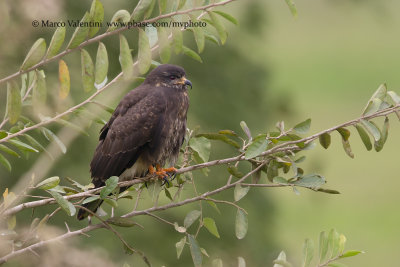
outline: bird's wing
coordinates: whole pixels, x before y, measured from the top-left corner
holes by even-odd
[[[93,181],[96,186],[100,186],[103,182],[111,176],[118,176],[133,165],[140,155],[143,148],[147,143],[151,142],[153,137],[158,135],[162,122],[162,118],[166,109],[166,100],[150,88],[145,88],[148,90],[139,90],[135,92],[138,88],[126,95],[116,109],[109,122],[105,125],[101,131],[100,140],[91,163],[91,170]]]

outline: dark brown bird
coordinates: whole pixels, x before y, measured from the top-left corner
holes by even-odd
[[[100,131],[99,142],[90,165],[92,181],[96,188],[104,186],[107,179],[112,176],[119,176],[119,181],[130,180],[136,177],[142,177],[149,173],[164,179],[168,174],[177,171],[173,167],[175,163],[185,136],[187,116],[189,101],[187,90],[187,86],[192,86],[191,82],[186,79],[184,69],[178,66],[167,64],[159,66],[150,72],[144,82],[135,89],[126,94],[117,107],[109,120]],[[83,205],[94,213],[103,201],[99,200]],[[81,208],[78,213],[77,217],[80,221],[90,214]],[[167,162],[171,168],[162,169]]]

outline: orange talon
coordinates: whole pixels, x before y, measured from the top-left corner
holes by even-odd
[[[149,173],[152,175],[156,173],[156,171],[152,165],[151,164],[148,168]]]
[[[149,174],[154,175],[155,175],[160,179],[164,180],[171,175],[170,174],[170,173],[174,173],[178,170],[177,169],[173,167],[167,168],[160,168],[162,167],[158,164],[156,164],[156,168],[154,168],[151,164],[148,168],[149,172]]]

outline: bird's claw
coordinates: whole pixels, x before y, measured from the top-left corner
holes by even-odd
[[[157,176],[159,179],[163,180],[162,186],[163,185],[167,184],[168,186],[170,185],[169,182],[168,178],[171,177],[172,179],[170,180],[172,180],[176,177],[176,173],[177,169],[173,167],[167,168],[162,168],[158,165],[156,165],[156,169],[152,166],[149,167],[149,170],[150,174]]]

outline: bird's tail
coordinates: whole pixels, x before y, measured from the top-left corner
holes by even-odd
[[[104,201],[100,199],[98,200],[84,204],[82,206],[91,211],[94,213],[95,213],[102,203]],[[78,220],[82,220],[92,214],[86,210],[81,208],[78,212],[77,217]]]

